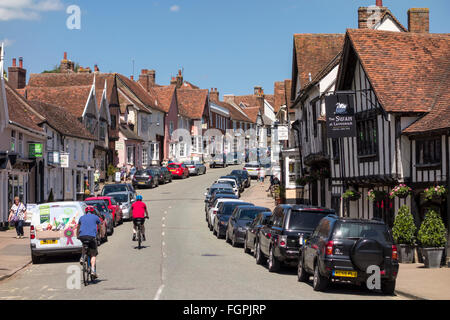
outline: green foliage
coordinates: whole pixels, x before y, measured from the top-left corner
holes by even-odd
[[[435,197],[440,197],[444,196],[447,192],[446,188],[443,186],[435,186],[437,187],[432,187],[425,189],[424,193],[425,197],[425,199],[430,200],[432,200],[434,196]]]
[[[348,189],[342,196],[343,199],[348,199],[352,201],[355,201],[361,198],[361,193],[358,193],[360,192],[354,190]]]
[[[372,189],[368,191],[368,198],[372,201],[381,201],[387,198],[388,195],[386,191],[380,190],[374,190]]]
[[[113,176],[118,170],[118,168],[117,168],[111,164],[109,164],[107,170],[107,175],[109,176]]]
[[[441,217],[437,212],[433,210],[429,210],[426,214],[425,218],[420,227],[418,234],[418,239],[420,243],[423,247],[429,247],[433,248],[438,247],[444,247],[446,244],[446,238],[447,236],[445,227]]]
[[[52,68],[54,69],[49,70],[45,70],[42,72],[43,74],[48,73],[60,73],[60,69],[58,65],[56,65]]]
[[[408,206],[403,205],[399,210],[395,218],[394,225],[392,231],[394,239],[397,244],[407,244],[412,245],[414,244],[416,228],[413,217]]]

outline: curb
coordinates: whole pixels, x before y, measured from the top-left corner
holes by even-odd
[[[0,282],[5,280],[11,277],[17,273],[18,272],[30,265],[32,262],[30,259],[27,263],[22,266],[15,269],[13,271],[8,274],[1,276],[0,277]]]
[[[419,300],[431,300],[429,299],[411,294],[407,292],[400,290],[395,290],[395,294],[398,295],[403,296],[410,299]]]

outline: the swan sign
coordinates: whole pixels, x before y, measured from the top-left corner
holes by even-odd
[[[356,137],[356,126],[354,109],[353,94],[336,94],[334,95],[330,95],[325,97],[326,109],[327,137],[335,139],[335,138],[352,137]]]

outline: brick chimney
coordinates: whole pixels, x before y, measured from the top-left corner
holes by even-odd
[[[177,81],[175,77],[172,77],[170,83],[170,85],[176,85],[177,83]]]
[[[261,96],[263,91],[262,87],[260,86],[255,86],[254,89],[254,95],[257,96]]]
[[[133,82],[134,80],[134,76],[132,75],[131,74],[130,78]]]
[[[219,101],[219,93],[217,89],[218,88],[211,88],[210,93],[210,101],[217,102]]]
[[[16,59],[14,58],[12,62],[12,66],[8,68],[8,82],[10,86],[14,89],[20,89],[25,88],[26,84],[26,71],[23,67],[23,58],[19,56],[19,65],[17,68],[16,63]]]
[[[181,69],[180,71],[179,69],[178,74],[176,78],[176,82],[177,88],[180,88],[182,86],[183,82],[183,77]]]
[[[225,95],[223,96],[224,102],[225,102],[230,104],[235,103],[235,95],[233,94],[227,94],[229,95]]]
[[[412,8],[408,10],[408,28],[409,32],[418,33],[429,33],[429,9],[427,8]]]
[[[142,69],[139,78],[138,82],[148,91],[151,89],[149,88],[155,85],[155,80],[156,74],[155,70],[152,70]]]
[[[65,73],[74,72],[74,63],[71,61],[67,59],[67,52],[64,52],[64,56],[62,61],[61,59],[60,68],[60,72]]]
[[[375,25],[381,21],[381,19],[386,12],[387,8],[383,6],[383,0],[376,0],[376,5],[367,7],[360,7],[358,10],[358,29],[373,29]]]
[[[99,73],[100,71],[97,64],[95,64],[94,67],[94,71],[95,73]]]

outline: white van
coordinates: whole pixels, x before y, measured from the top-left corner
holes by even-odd
[[[86,204],[82,202],[60,202],[41,204],[34,210],[31,220],[30,231],[30,241],[32,260],[33,263],[39,263],[42,256],[64,254],[70,253],[77,254],[81,254],[82,244],[76,237],[76,230],[78,223],[80,217],[85,214]]]

